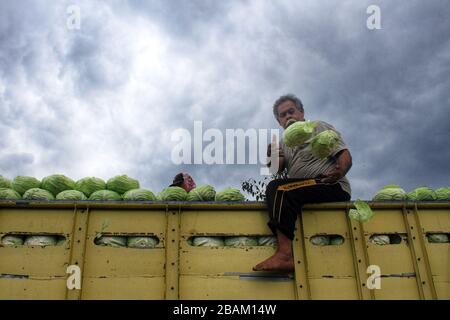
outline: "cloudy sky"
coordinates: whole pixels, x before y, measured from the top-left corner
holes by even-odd
[[[107,179],[120,173],[139,179],[142,186],[157,192],[168,185],[176,173],[189,170],[198,184],[208,183],[220,188],[227,186],[240,187],[242,180],[259,177],[260,165],[175,165],[170,157],[176,144],[170,137],[176,128],[184,128],[193,133],[194,121],[202,121],[203,129],[216,128],[225,135],[225,129],[277,129],[278,125],[272,115],[272,104],[281,94],[294,93],[303,100],[307,119],[327,121],[341,132],[353,156],[353,167],[348,175],[353,191],[353,198],[369,199],[383,185],[396,183],[408,190],[425,184],[433,188],[450,185],[450,21],[447,16],[448,1],[429,0],[392,1],[242,0],[215,1],[209,0],[155,0],[151,1],[123,0],[95,1],[89,0],[55,1],[1,0],[0,8],[0,174],[11,179],[18,175],[30,175],[40,179],[53,173],[62,173],[76,180],[88,175]],[[381,30],[367,29],[367,7],[377,4],[381,13]],[[77,9],[81,15],[79,29],[76,23]]]

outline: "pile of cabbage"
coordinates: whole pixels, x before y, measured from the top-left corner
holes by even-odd
[[[319,246],[337,245],[341,245],[344,243],[344,239],[342,236],[336,235],[317,235],[312,237],[308,240],[310,241],[312,245]]]
[[[373,201],[401,201],[405,200],[418,201],[450,201],[450,187],[444,187],[438,188],[434,190],[430,188],[425,186],[419,187],[407,192],[398,185],[387,185],[380,189],[373,198]]]
[[[276,237],[272,236],[244,236],[228,237],[206,236],[195,236],[197,237],[192,237],[187,240],[191,246],[200,247],[236,247],[259,246],[277,246],[278,244]]]
[[[61,245],[65,243],[65,238],[61,236],[53,235],[28,235],[12,234],[10,235],[5,235],[1,240],[1,245],[6,246],[38,246],[42,247],[51,246],[57,246]]]
[[[158,245],[159,241],[157,237],[151,236],[117,236],[101,235],[101,234],[94,240],[95,244],[100,246],[115,247],[124,247],[142,249],[150,248],[154,248]]]

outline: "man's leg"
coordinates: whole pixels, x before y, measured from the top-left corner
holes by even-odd
[[[277,252],[271,257],[254,267],[253,270],[257,271],[268,270],[275,270],[290,271],[294,269],[294,263],[292,251],[292,240],[294,236],[295,221],[304,203],[314,203],[340,201],[346,201],[350,200],[350,196],[342,190],[338,184],[333,185],[321,184],[311,186],[307,186],[284,192],[278,191],[274,197],[273,194],[267,195],[267,199],[275,199],[275,201],[267,200],[273,205],[269,209],[270,220],[269,225],[279,241],[279,246]],[[296,181],[295,179],[287,179],[283,180],[275,180],[267,191],[273,193],[273,189],[281,185]]]
[[[290,271],[294,269],[294,262],[292,252],[292,242],[296,214],[289,214],[293,210],[288,210],[288,215],[283,217],[283,223],[281,223],[281,214],[286,214],[286,210],[282,208],[285,203],[286,192],[277,191],[277,187],[296,181],[300,181],[300,179],[277,179],[270,182],[266,190],[266,197],[270,220],[268,224],[278,241],[278,248],[274,255],[254,267],[253,270],[257,271],[270,270]],[[285,222],[286,218],[289,222]]]

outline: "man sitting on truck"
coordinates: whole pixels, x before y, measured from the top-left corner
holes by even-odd
[[[278,173],[287,168],[287,179],[274,179],[269,183],[266,190],[266,198],[269,214],[269,220],[268,225],[278,240],[279,245],[275,254],[257,265],[252,270],[259,271],[291,271],[295,268],[292,250],[292,243],[297,216],[301,211],[301,207],[306,203],[349,201],[351,197],[351,190],[349,182],[345,176],[353,164],[351,155],[340,134],[328,123],[320,121],[315,129],[315,135],[325,130],[333,130],[339,135],[339,141],[331,156],[322,160],[315,157],[311,154],[307,143],[289,149],[281,140],[279,147],[273,147],[269,144],[267,154],[271,157],[271,150],[275,151],[275,157],[278,153]],[[295,95],[289,94],[280,97],[274,104],[273,111],[275,118],[284,129],[296,121],[305,121],[303,104]]]

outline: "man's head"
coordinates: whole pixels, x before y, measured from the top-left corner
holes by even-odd
[[[290,120],[300,121],[304,121],[304,112],[303,105],[299,98],[292,94],[288,94],[282,96],[275,101],[273,108],[273,112],[275,117],[281,126],[285,129],[287,128],[291,121]]]
[[[192,177],[187,173],[178,173],[174,178],[173,182],[171,186],[177,186],[183,188],[187,193],[196,187],[196,185]]]

